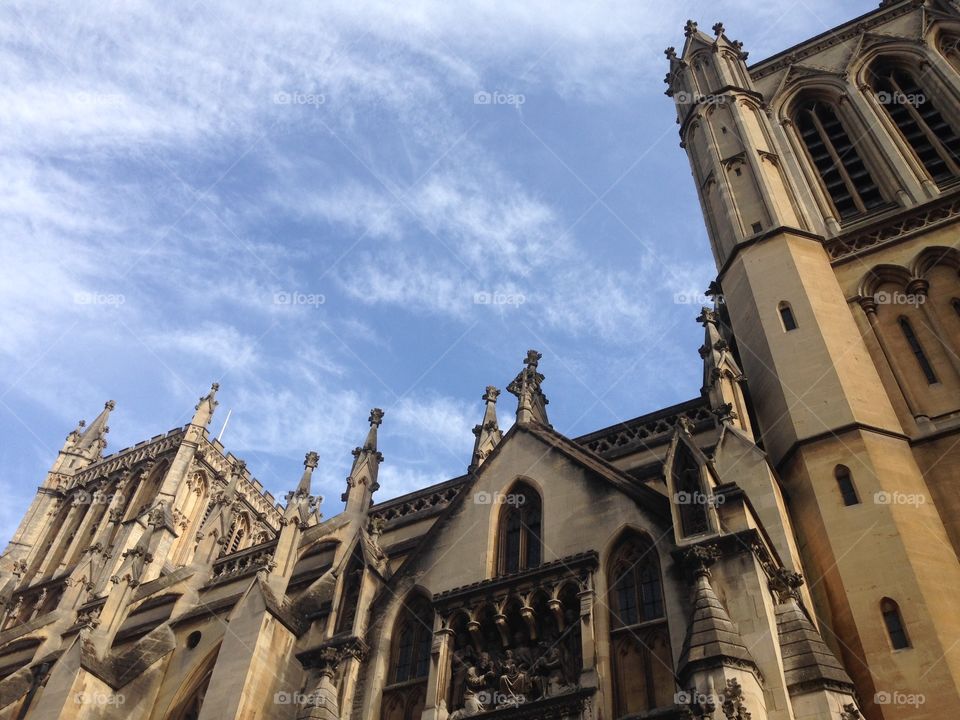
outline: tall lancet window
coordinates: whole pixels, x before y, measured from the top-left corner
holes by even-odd
[[[873,83],[878,99],[930,176],[936,183],[941,184],[960,176],[960,137],[936,106],[930,92],[916,78],[914,71],[894,64],[880,64],[873,67]]]
[[[509,574],[539,566],[542,561],[542,504],[539,494],[531,487],[525,483],[518,483],[502,499],[499,523],[498,552],[498,574]]]
[[[659,560],[655,546],[646,537],[629,532],[618,544],[610,556],[608,570],[611,649],[613,665],[615,716],[619,717],[672,706],[675,688],[673,662],[665,614]]]
[[[681,524],[682,536],[697,535],[709,531],[709,524],[707,510],[707,497],[703,486],[701,469],[692,453],[685,443],[679,441],[674,459],[673,472],[675,484],[675,501],[678,507]]]
[[[831,201],[840,220],[850,219],[879,207],[885,203],[883,196],[857,149],[859,138],[852,138],[844,127],[833,105],[820,99],[804,103],[795,113],[795,123],[810,160],[820,177],[823,187]]]
[[[425,704],[427,682],[430,669],[430,652],[432,643],[434,615],[430,602],[420,595],[414,595],[405,601],[394,626],[391,660],[387,686],[383,692],[381,716],[383,720],[419,720]]]

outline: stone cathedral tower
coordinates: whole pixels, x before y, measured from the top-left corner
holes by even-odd
[[[719,271],[709,289],[716,302],[701,310],[703,384],[696,397],[572,439],[550,423],[541,354],[531,349],[505,390],[517,400],[512,413],[498,408],[499,388],[489,385],[478,403],[474,448],[458,476],[393,499],[378,498],[383,409],[372,409],[351,458],[329,459],[347,472],[338,507],[325,519],[312,487],[319,454],[310,451],[280,504],[208,430],[217,405],[217,384],[200,399],[188,424],[106,455],[110,401],[93,421],[70,432],[0,562],[0,720],[696,720],[947,720],[960,717],[960,218],[960,8],[951,0],[896,1],[755,65],[718,22],[709,34],[688,21],[682,50],[668,49],[668,84]]]
[[[960,19],[955,2],[884,2],[878,10],[749,67],[742,42],[730,40],[720,22],[708,34],[689,21],[682,50],[668,49],[668,93],[675,101],[682,145],[689,157],[718,269],[716,282],[750,388],[758,438],[783,479],[822,631],[853,677],[869,718],[928,718],[960,716],[960,567],[956,558],[960,542],[960,304]],[[889,695],[898,689],[927,696],[919,708]]]

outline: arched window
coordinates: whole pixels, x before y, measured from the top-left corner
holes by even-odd
[[[417,595],[405,601],[394,626],[390,671],[387,687],[383,690],[382,713],[383,720],[419,720],[425,704],[426,687],[430,669],[430,652],[432,643],[434,615],[430,602],[424,597]]]
[[[704,490],[700,467],[685,443],[679,441],[672,471],[676,488],[675,497],[679,512],[682,535],[686,537],[705,533],[710,529],[707,513],[707,496]]]
[[[960,137],[935,106],[931,94],[915,78],[911,70],[895,64],[879,64],[873,68],[873,84],[879,100],[933,180],[939,184],[952,179],[960,175]]]
[[[835,469],[835,477],[845,506],[858,505],[860,501],[854,485],[850,471],[845,465],[838,465]]]
[[[902,316],[897,320],[900,328],[926,379],[929,384],[936,384],[938,380],[933,368],[909,321],[906,317]]]
[[[167,461],[162,461],[152,468],[145,479],[141,478],[135,495],[129,505],[124,520],[125,522],[140,516],[151,508],[154,500],[159,491],[168,466]],[[136,485],[137,475],[129,481]]]
[[[509,574],[539,566],[542,561],[542,507],[539,494],[531,487],[524,483],[518,483],[509,493],[504,496],[499,524],[498,574]]]
[[[949,34],[944,34],[939,37],[938,46],[941,53],[950,63],[956,71],[960,72],[960,36]]]
[[[795,330],[798,326],[791,305],[785,301],[782,301],[778,306],[778,310],[784,331],[789,332]]]
[[[904,649],[911,647],[906,631],[898,604],[890,598],[884,598],[881,602],[881,611],[891,644],[894,649]]]
[[[824,189],[831,201],[840,219],[845,220],[870,211],[883,205],[885,201],[879,188],[857,150],[857,138],[851,138],[841,122],[833,106],[822,100],[814,100],[801,105],[795,114],[795,123],[810,160],[820,177]]]
[[[640,535],[628,534],[617,546],[611,555],[608,568],[610,623],[614,673],[615,716],[619,717],[672,706],[675,689],[674,672],[667,625],[665,618],[659,559],[654,545]]]

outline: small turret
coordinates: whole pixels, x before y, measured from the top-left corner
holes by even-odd
[[[365,514],[372,500],[372,495],[380,487],[377,481],[379,466],[383,459],[383,455],[377,450],[377,434],[384,415],[383,410],[379,408],[373,408],[368,419],[370,426],[366,439],[362,447],[355,448],[352,452],[354,459],[351,471],[346,481],[347,487],[341,498],[346,504],[346,513]]]
[[[492,385],[487,387],[483,399],[485,403],[485,409],[482,423],[474,427],[473,432],[476,438],[471,461],[468,471],[475,471],[499,443],[503,434],[499,427],[496,412],[496,401],[501,391]]]

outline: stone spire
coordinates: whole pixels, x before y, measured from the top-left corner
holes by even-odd
[[[703,385],[700,393],[709,398],[712,411],[721,422],[735,424],[750,436],[752,431],[743,393],[743,384],[746,379],[734,357],[732,349],[721,331],[720,310],[703,307],[696,320],[704,327],[704,344],[698,349],[703,362]]]
[[[318,464],[318,453],[311,451],[306,453],[303,473],[296,490],[287,494],[284,515],[272,560],[273,564],[267,581],[270,588],[278,597],[282,598],[292,575],[298,558],[298,550],[302,533],[317,514],[317,509],[323,498],[311,494],[312,475]]]
[[[190,424],[200,428],[207,428],[211,422],[214,411],[218,404],[215,398],[216,394],[219,389],[219,383],[213,383],[208,394],[200,398],[199,402],[195,407],[195,412]]]
[[[719,555],[714,547],[697,546],[687,551],[683,561],[693,574],[693,612],[683,644],[678,667],[681,681],[701,669],[728,664],[756,668],[756,664],[729,615],[710,584],[710,567]]]
[[[468,471],[475,471],[499,443],[503,434],[498,425],[496,410],[496,401],[501,391],[492,385],[487,387],[483,399],[485,403],[485,410],[482,423],[473,428],[473,432],[476,438],[472,458]]]
[[[315,451],[306,452],[303,473],[296,490],[286,495],[286,505],[284,517],[288,521],[296,521],[302,526],[308,524],[311,516],[316,510],[321,498],[311,495],[312,474],[318,465],[319,457]]]
[[[536,422],[552,428],[547,418],[546,407],[548,401],[541,389],[541,384],[545,377],[537,371],[539,361],[542,357],[541,353],[534,350],[529,350],[524,361],[525,367],[508,386],[507,390],[518,398],[518,402],[516,418],[518,424]]]
[[[382,422],[384,411],[379,408],[373,408],[368,419],[370,428],[363,446],[355,448],[352,452],[354,459],[351,471],[346,481],[347,487],[340,499],[347,503],[346,512],[365,513],[372,499],[372,495],[379,487],[377,480],[379,466],[384,458],[377,448],[377,439],[378,429]]]
[[[72,451],[91,461],[99,458],[107,444],[105,436],[109,431],[108,421],[110,413],[115,407],[115,403],[112,399],[105,403],[104,408],[92,423],[84,429],[82,421],[77,429],[68,438],[68,442],[71,438],[75,438]]]

